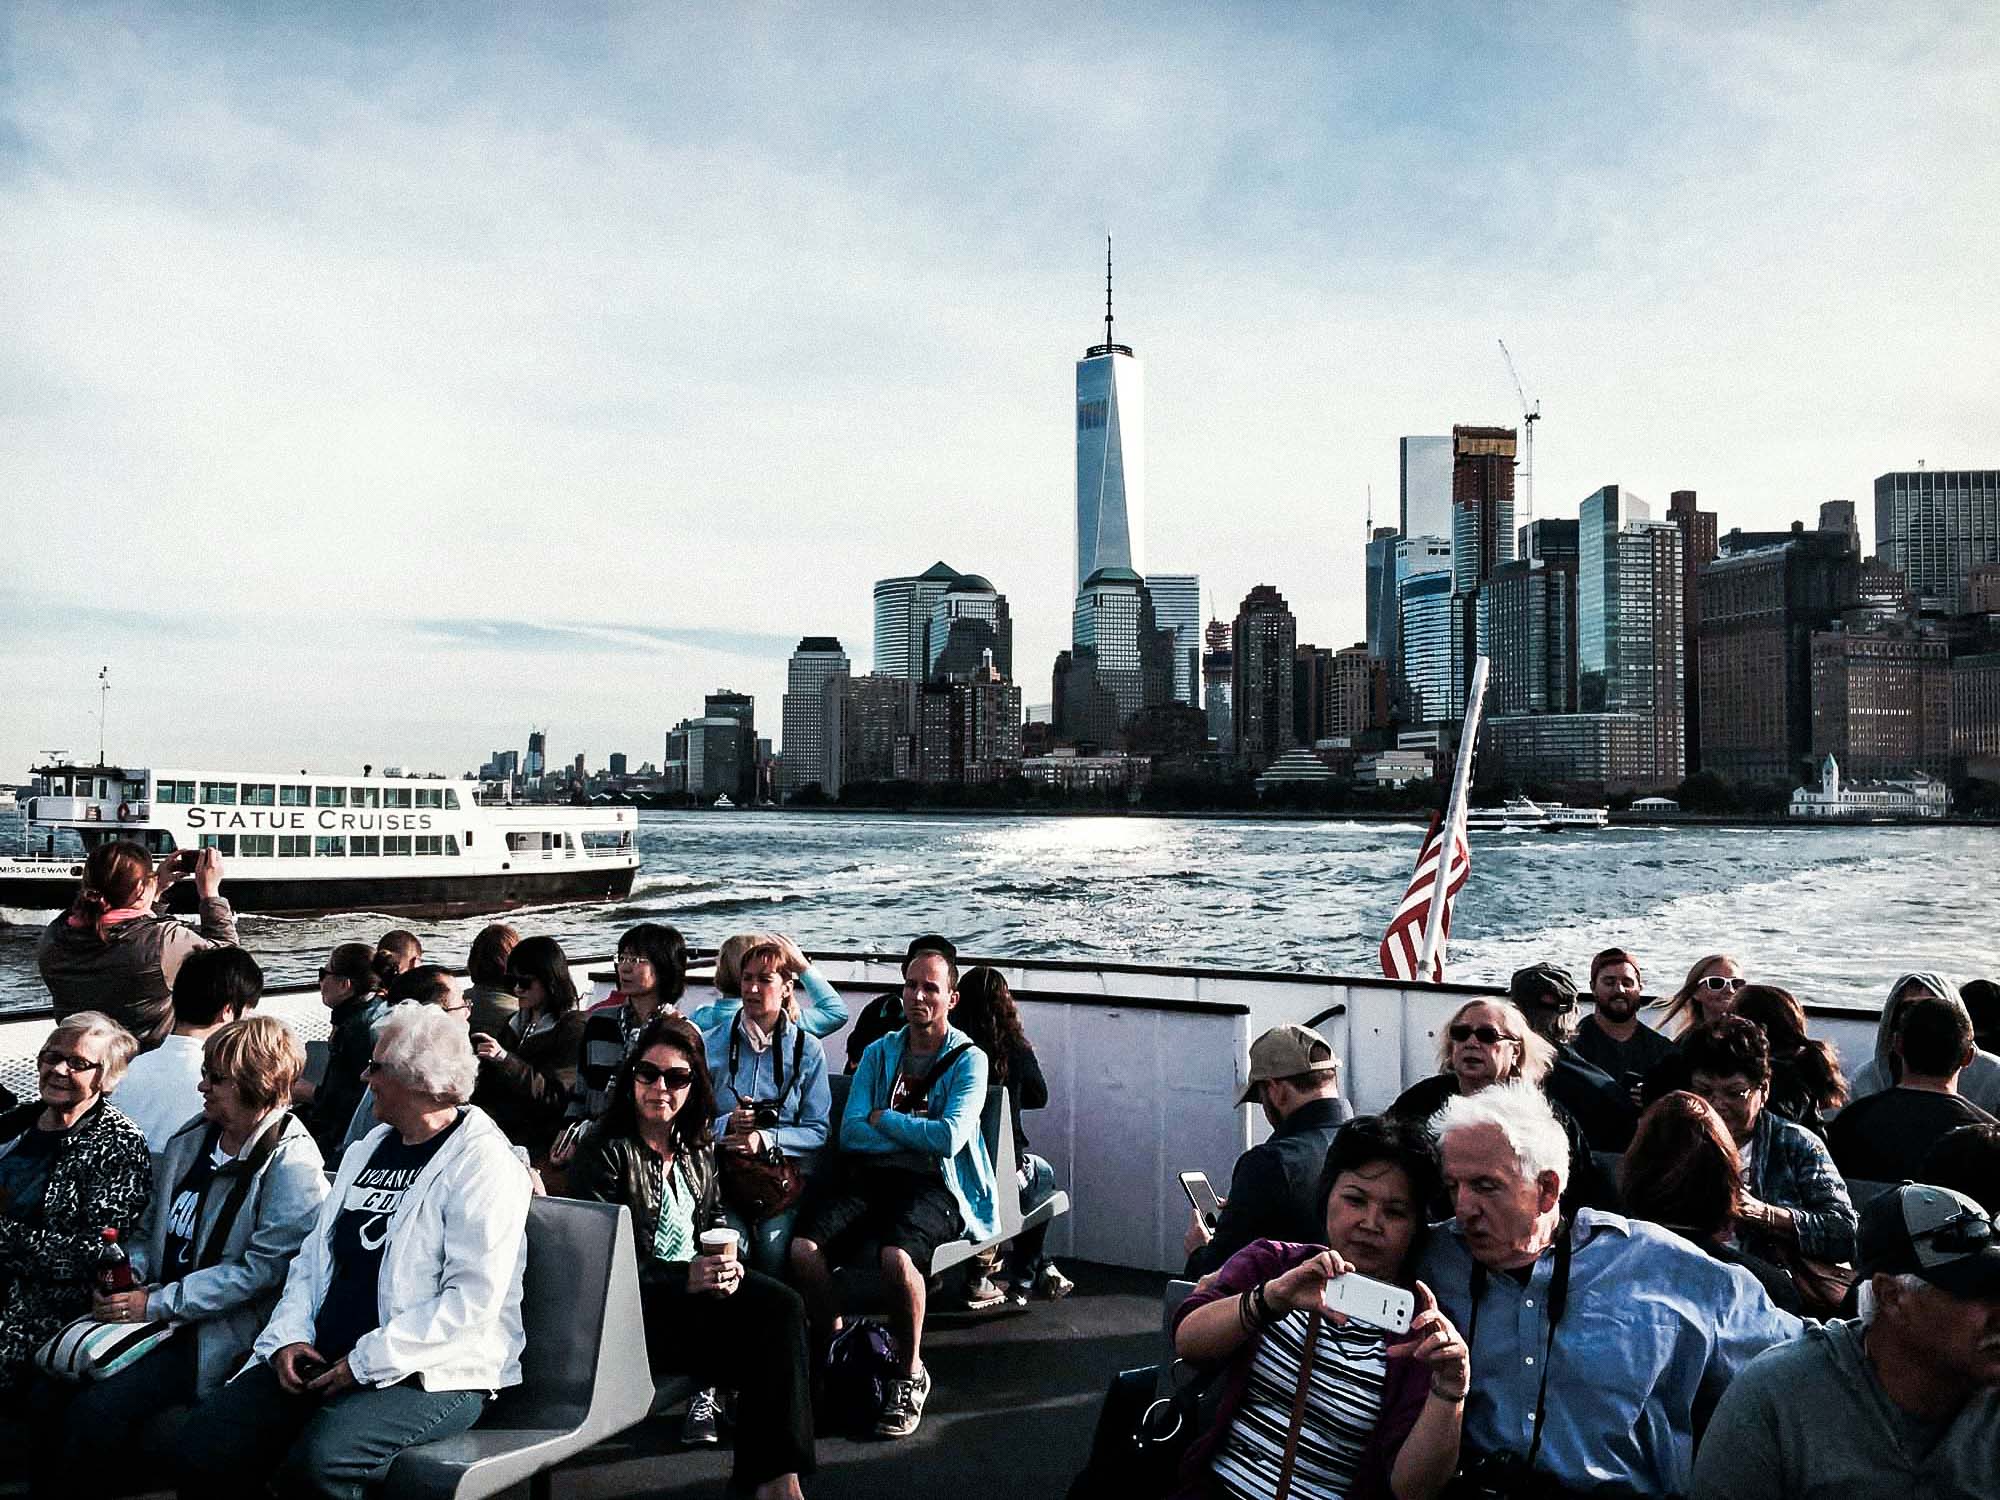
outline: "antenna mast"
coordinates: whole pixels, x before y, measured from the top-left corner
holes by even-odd
[[[1109,348],[1113,343],[1112,288],[1112,236],[1107,232],[1106,277],[1106,311],[1105,318],[1106,328],[1105,343]]]
[[[100,699],[100,737],[98,765],[103,766],[105,762],[105,723],[108,710],[108,696],[110,689],[108,678],[108,664],[101,666],[98,676]]]
[[[1534,484],[1533,476],[1534,424],[1540,420],[1539,401],[1530,402],[1524,390],[1510,353],[1502,339],[1498,341],[1521,407],[1526,449],[1524,470],[1525,484],[1525,514],[1527,523],[1532,523],[1534,516],[1533,502]]]

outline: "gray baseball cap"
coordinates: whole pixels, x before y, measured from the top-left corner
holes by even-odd
[[[1954,1296],[1982,1298],[2000,1297],[2000,1242],[1991,1219],[1974,1199],[1945,1188],[1906,1183],[1878,1195],[1862,1209],[1857,1243],[1862,1274],[1914,1274]]]

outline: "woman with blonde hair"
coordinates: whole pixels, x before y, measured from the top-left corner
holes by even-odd
[[[1677,1035],[1732,1012],[1737,994],[1745,987],[1742,966],[1733,956],[1718,953],[1703,956],[1691,966],[1682,985],[1665,1003],[1660,1029],[1665,1030],[1670,1025]]]
[[[713,995],[697,1006],[692,995],[683,1009],[697,1028],[706,1034],[725,1028],[741,1008],[741,970],[748,953],[775,945],[795,986],[788,1013],[811,1035],[820,1039],[837,1031],[848,1021],[849,1010],[832,985],[821,976],[794,940],[783,934],[772,932],[750,932],[731,935],[718,948],[713,977]]]
[[[1448,1099],[1519,1079],[1542,1089],[1556,1062],[1555,1047],[1537,1032],[1517,1005],[1501,997],[1471,999],[1460,1006],[1438,1033],[1438,1073],[1407,1088],[1385,1111],[1389,1116],[1421,1124],[1429,1121]],[[1580,1123],[1560,1104],[1548,1099],[1570,1142],[1571,1172],[1564,1199],[1567,1206],[1599,1206],[1613,1201],[1610,1189],[1595,1162]]]

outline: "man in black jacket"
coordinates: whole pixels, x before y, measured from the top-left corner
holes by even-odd
[[[1557,1061],[1542,1085],[1546,1095],[1564,1107],[1577,1121],[1594,1152],[1623,1152],[1632,1140],[1638,1111],[1619,1082],[1584,1058],[1571,1043],[1578,1020],[1577,988],[1571,975],[1558,964],[1537,963],[1512,974],[1508,994],[1536,1031],[1554,1046]],[[1595,1206],[1605,1200],[1595,1192],[1581,1200]]]
[[[1340,1063],[1328,1041],[1308,1027],[1289,1023],[1265,1032],[1251,1045],[1249,1080],[1238,1105],[1259,1101],[1274,1132],[1268,1140],[1244,1153],[1234,1166],[1229,1193],[1213,1230],[1195,1213],[1183,1242],[1188,1254],[1186,1274],[1195,1278],[1216,1270],[1237,1251],[1258,1238],[1317,1244],[1323,1240],[1325,1216],[1316,1189],[1333,1136],[1354,1111],[1338,1092]]]

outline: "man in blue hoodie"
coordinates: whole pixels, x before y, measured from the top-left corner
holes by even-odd
[[[816,1333],[831,1326],[831,1268],[846,1250],[863,1241],[878,1241],[898,1362],[876,1434],[890,1438],[915,1432],[932,1383],[919,1355],[930,1263],[938,1247],[958,1237],[989,1241],[998,1231],[994,1171],[980,1126],[988,1082],[986,1056],[948,1018],[958,999],[956,962],[943,952],[919,950],[906,963],[903,995],[904,1026],[869,1045],[855,1072],[843,1111],[834,1172],[813,1188],[789,1250],[794,1282],[806,1297]]]

